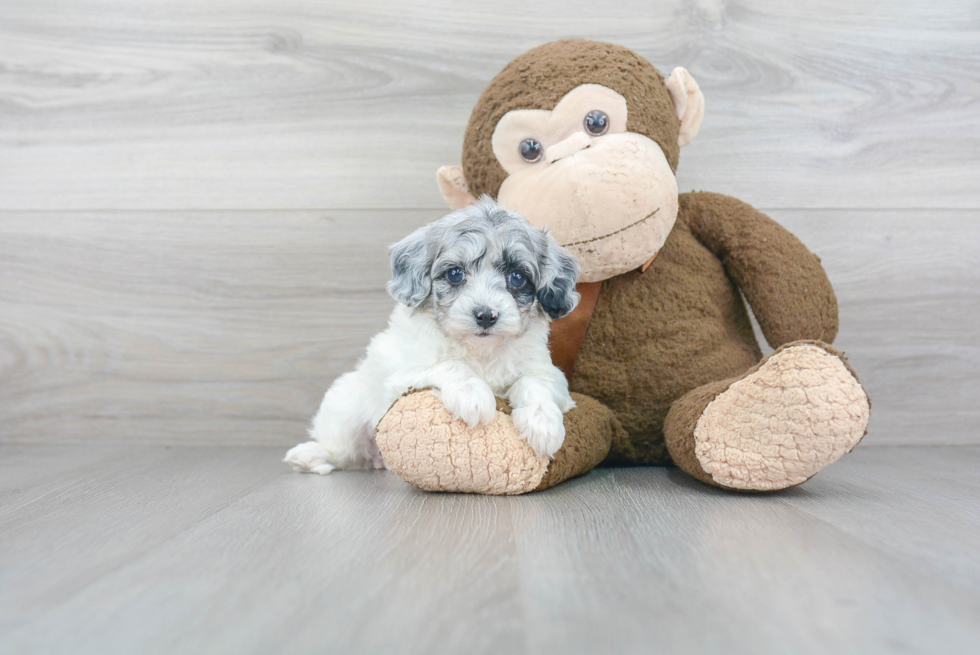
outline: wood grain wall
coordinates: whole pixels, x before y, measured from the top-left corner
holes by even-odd
[[[839,340],[870,390],[874,405],[868,444],[980,442],[980,52],[980,6],[974,1],[720,1],[542,2],[251,0],[173,0],[153,4],[119,0],[0,0],[0,440],[287,444],[297,441],[328,383],[352,364],[387,316],[385,245],[443,212],[433,177],[438,165],[457,163],[468,113],[484,85],[510,58],[541,42],[574,35],[629,45],[664,70],[683,64],[698,80],[707,98],[707,116],[698,139],[682,151],[679,185],[733,194],[761,208],[801,237],[824,261],[841,301],[842,328]]]

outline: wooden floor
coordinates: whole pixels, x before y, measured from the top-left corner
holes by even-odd
[[[627,0],[606,4],[507,0],[170,0],[164,4],[122,0],[0,0],[0,653],[529,653],[980,653],[980,184],[980,16],[976,0]],[[665,71],[685,65],[706,95],[706,116],[698,137],[681,155],[678,188],[730,193],[772,215],[821,257],[840,301],[841,331],[834,345],[846,351],[874,401],[870,429],[860,449],[804,486],[774,495],[734,495],[699,485],[675,469],[600,470],[546,492],[515,499],[423,494],[388,473],[343,473],[324,478],[291,474],[278,459],[301,438],[329,383],[352,366],[389,314],[387,245],[446,212],[433,178],[437,166],[459,164],[466,120],[483,89],[505,63],[534,45],[575,35],[623,43]]]
[[[281,449],[266,447],[0,445],[0,653],[481,653],[684,653],[977,653],[980,636],[980,447],[862,447],[805,485],[774,495],[737,495],[699,485],[674,468],[602,469],[548,491],[517,498],[426,494],[386,472],[347,472],[324,477],[292,474],[279,461]]]

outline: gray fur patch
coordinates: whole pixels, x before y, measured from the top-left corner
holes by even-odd
[[[528,322],[542,308],[553,320],[572,312],[579,299],[574,287],[580,270],[577,260],[554,240],[547,231],[533,227],[519,214],[507,211],[487,196],[483,196],[477,202],[419,229],[390,248],[392,276],[387,289],[396,301],[423,311],[433,311],[449,332],[464,332],[467,316],[480,306],[500,313],[500,321],[494,332],[515,336],[526,330]],[[519,271],[527,280],[525,287],[515,288],[507,282],[513,271]],[[445,276],[456,267],[466,272],[462,284],[452,284]]]

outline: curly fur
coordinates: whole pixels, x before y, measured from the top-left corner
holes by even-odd
[[[392,277],[387,290],[398,303],[385,331],[374,337],[357,369],[338,378],[325,395],[310,432],[313,441],[291,448],[284,460],[297,470],[325,474],[337,468],[379,468],[384,465],[375,442],[375,427],[391,405],[410,388],[436,388],[451,415],[471,426],[488,424],[496,417],[496,395],[509,400],[514,425],[539,457],[551,457],[564,441],[563,413],[574,407],[564,374],[552,364],[547,344],[550,320],[567,315],[579,300],[574,288],[579,269],[577,261],[562,249],[547,232],[533,227],[520,215],[504,210],[487,197],[418,230],[390,248]],[[526,280],[518,287],[511,282],[516,271]]]

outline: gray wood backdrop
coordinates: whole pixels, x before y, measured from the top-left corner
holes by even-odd
[[[0,0],[0,440],[11,442],[130,442],[287,445],[298,441],[330,380],[353,365],[371,335],[383,327],[391,303],[382,289],[388,273],[384,246],[444,212],[433,179],[438,165],[457,163],[468,113],[485,84],[510,58],[539,43],[569,35],[611,40],[633,48],[664,70],[683,64],[697,78],[706,96],[707,115],[698,139],[682,151],[679,186],[727,193],[752,203],[798,234],[823,259],[842,303],[840,339],[874,400],[868,445],[980,443],[980,59],[980,2],[972,1],[645,0],[603,3],[590,1],[212,0],[130,1],[122,0]]]

